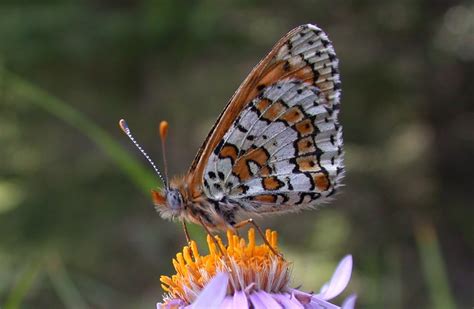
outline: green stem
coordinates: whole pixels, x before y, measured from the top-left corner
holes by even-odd
[[[111,135],[95,124],[80,112],[48,93],[3,68],[1,79],[2,84],[1,87],[6,97],[12,97],[29,102],[41,108],[57,117],[77,129],[89,138],[122,169],[139,188],[148,194],[151,187],[156,186],[157,179],[153,173],[146,169],[135,159],[124,150],[120,144],[116,142]]]
[[[422,266],[425,278],[429,291],[432,304],[431,308],[446,309],[456,308],[454,300],[449,287],[449,282],[441,252],[436,232],[434,226],[428,222],[417,222],[415,225],[415,233]]]
[[[51,256],[48,262],[47,272],[51,280],[51,282],[57,294],[64,304],[65,308],[78,308],[76,309],[88,308],[88,305],[82,297],[79,291],[71,279],[66,270],[59,255]]]
[[[14,286],[10,292],[5,303],[4,308],[7,309],[15,309],[19,308],[22,302],[33,285],[35,283],[38,276],[41,272],[41,268],[43,264],[41,259],[39,259],[34,261],[30,261],[22,272],[19,278]]]

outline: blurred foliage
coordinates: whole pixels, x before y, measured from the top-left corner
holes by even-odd
[[[346,186],[330,207],[311,212],[261,220],[261,225],[277,229],[288,257],[294,260],[294,283],[310,291],[328,278],[336,262],[347,253],[354,254],[355,270],[351,288],[359,294],[359,306],[365,308],[428,308],[471,307],[474,276],[472,268],[474,246],[472,194],[474,170],[474,111],[472,101],[474,94],[474,3],[470,1],[314,1],[171,1],[146,0],[52,1],[3,1],[0,5],[0,265],[0,306],[7,308],[93,307],[102,308],[152,307],[161,296],[158,275],[171,273],[170,259],[185,241],[180,227],[157,216],[146,193],[153,179],[145,164],[118,129],[117,120],[125,116],[139,141],[155,159],[160,159],[156,126],[159,120],[168,119],[171,125],[168,148],[171,174],[185,172],[210,127],[239,83],[280,37],[294,26],[309,22],[317,23],[330,35],[340,59],[343,84],[343,118],[347,171]]]

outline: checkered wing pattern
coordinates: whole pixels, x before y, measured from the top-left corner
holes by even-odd
[[[316,206],[320,202],[334,193],[340,183],[343,172],[342,147],[342,129],[338,122],[340,98],[340,82],[337,59],[332,45],[324,32],[314,25],[303,25],[289,32],[255,68],[234,95],[211,132],[196,158],[190,171],[200,191],[209,198],[222,204],[239,205],[244,211],[260,213],[295,211]]]

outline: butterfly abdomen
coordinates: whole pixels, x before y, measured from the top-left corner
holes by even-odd
[[[201,199],[188,202],[182,215],[185,220],[198,224],[204,225],[211,230],[224,229],[231,228],[236,222],[236,208],[232,207],[229,207],[229,204],[206,198]]]

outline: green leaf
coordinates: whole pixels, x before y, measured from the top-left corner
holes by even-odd
[[[26,264],[24,269],[19,276],[16,283],[11,290],[8,296],[4,306],[5,309],[14,309],[19,308],[29,291],[32,287],[41,272],[41,268],[43,264],[41,259],[40,259],[33,261],[33,260]]]

